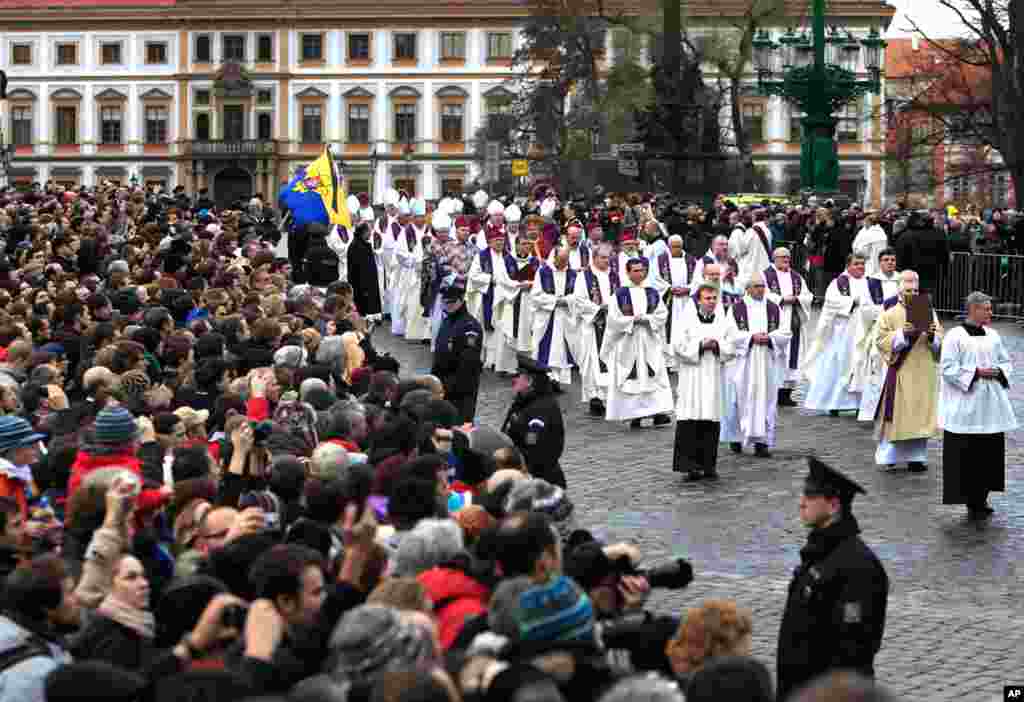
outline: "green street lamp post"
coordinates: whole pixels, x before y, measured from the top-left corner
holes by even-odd
[[[834,27],[826,38],[825,13],[825,0],[812,0],[813,14],[811,39],[804,33],[798,36],[791,27],[777,42],[773,42],[767,31],[761,30],[753,41],[753,55],[760,93],[767,95],[778,95],[799,108],[806,115],[802,118],[801,183],[803,190],[819,194],[836,192],[838,186],[839,167],[835,135],[837,120],[833,115],[850,101],[868,93],[880,93],[881,55],[886,44],[874,27],[866,38],[858,41],[848,32],[842,33]],[[867,80],[857,80],[856,71],[861,51],[864,57],[864,66],[871,77]]]

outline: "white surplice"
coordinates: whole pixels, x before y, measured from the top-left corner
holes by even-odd
[[[664,328],[668,315],[667,308],[657,295],[657,289],[626,284],[633,314],[624,313],[615,296],[609,302],[607,328],[600,353],[610,372],[605,418],[609,421],[629,420],[672,412],[673,398],[664,357]],[[656,297],[654,308],[649,308],[647,290],[652,290]],[[641,320],[647,320],[650,324],[641,324]]]
[[[549,267],[554,288],[552,292],[545,292],[542,281],[543,267],[536,275],[529,295],[533,310],[532,346],[531,355],[537,361],[550,367],[552,378],[562,384],[571,384],[573,362],[579,363],[579,325],[576,310],[577,306],[575,288],[567,289],[569,270],[559,270],[555,267]],[[584,285],[582,272],[576,272],[574,286]]]
[[[372,237],[373,242],[373,249],[378,270],[378,282],[381,296],[382,310],[390,314],[392,310],[392,300],[395,290],[395,249],[397,241],[393,231],[398,219],[385,215],[374,221],[374,230],[378,237]],[[379,244],[376,242],[379,236]]]
[[[812,330],[810,323],[813,299],[813,292],[806,280],[791,268],[784,273],[773,266],[778,277],[780,294],[776,294],[769,289],[766,293],[767,298],[780,306],[781,313],[780,328],[792,331],[793,314],[799,315],[800,327],[799,340],[795,343],[797,359],[796,367],[792,369],[791,356],[795,348],[792,338],[786,349],[784,387],[795,387],[799,382],[801,375],[799,365],[806,356],[811,345]],[[781,305],[782,298],[793,296],[793,277],[799,277],[801,282],[801,290],[795,305]]]
[[[730,433],[738,443],[761,443],[770,447],[774,446],[778,395],[778,390],[785,377],[785,365],[791,332],[780,323],[779,329],[769,332],[768,299],[756,300],[746,295],[742,301],[746,307],[748,327],[746,331],[739,329],[735,317],[736,305],[732,307],[728,315],[728,339],[735,359],[730,365],[729,378],[736,391],[736,405],[735,420],[738,425]],[[769,346],[752,343],[751,338],[755,333],[768,333],[771,342]]]
[[[502,308],[500,323],[502,330],[506,337],[506,344],[516,352],[530,353],[532,349],[532,327],[533,309],[530,294],[532,287],[532,282],[531,286],[506,290],[506,303]],[[516,265],[520,271],[525,268],[536,259],[532,257],[521,258],[516,257]],[[518,321],[516,317],[515,308],[517,301],[519,306]]]
[[[348,282],[347,271],[347,252],[352,240],[352,234],[339,225],[333,225],[325,243],[338,257],[338,280]]]
[[[759,222],[749,229],[739,226],[733,230],[729,240],[729,255],[737,261],[739,270],[736,280],[737,285],[745,289],[747,281],[754,272],[761,272],[771,264],[771,258],[758,234],[758,229],[764,234],[770,250],[771,244],[771,232],[764,222]]]
[[[475,317],[484,329],[483,364],[485,368],[490,367],[499,372],[512,373],[517,369],[515,347],[508,344],[501,323],[506,306],[519,289],[515,282],[509,276],[503,254],[498,254],[488,248],[473,258],[467,279],[467,307],[471,315]],[[493,282],[492,329],[487,329],[483,308],[485,295]],[[486,273],[480,262],[480,256],[489,256],[492,273]]]
[[[580,370],[582,394],[582,402],[587,403],[594,399],[606,400],[610,374],[607,366],[603,371],[601,365],[596,324],[602,319],[606,320],[609,303],[613,302],[614,291],[611,283],[610,270],[601,271],[591,265],[588,270],[593,275],[600,293],[600,302],[591,298],[587,284],[585,271],[580,271],[576,281],[574,295],[574,311],[577,316],[579,332],[579,355],[576,359]]]
[[[423,309],[421,297],[421,289],[422,269],[425,252],[422,239],[430,235],[429,226],[419,227],[410,223],[407,230],[412,232],[414,241],[412,247],[409,246],[408,236],[405,231],[400,235],[396,248],[396,255],[403,270],[399,290],[399,306],[405,325],[405,339],[412,341],[428,340],[430,336],[430,312]]]
[[[961,325],[946,333],[942,345],[940,368],[942,380],[938,420],[939,426],[946,431],[959,434],[991,434],[1007,432],[1017,428],[1015,414],[1006,388],[996,379],[974,378],[977,368],[999,368],[1008,381],[1012,373],[1012,366],[1009,354],[999,334],[990,327],[984,327],[985,336],[970,336]]]
[[[661,269],[660,257],[651,263],[653,274],[650,279],[664,299],[668,299],[670,324],[667,324],[666,347],[666,363],[670,369],[675,368],[677,355],[675,351],[682,339],[685,311],[694,305],[692,294],[701,281],[703,265],[702,259],[697,258],[692,279],[690,276],[685,251],[679,259],[669,255],[669,279],[665,278]],[[674,287],[687,289],[682,296],[673,296],[669,290]]]
[[[863,340],[866,347],[864,355],[865,363],[865,374],[860,405],[857,417],[858,421],[873,422],[883,387],[887,368],[877,348],[878,329],[881,313],[876,318],[867,337]],[[884,301],[899,294],[900,272],[894,272],[887,276],[879,271],[870,277],[881,281]]]
[[[879,271],[879,254],[888,247],[888,238],[883,228],[876,224],[869,227],[862,227],[852,242],[852,253],[865,257],[865,272],[866,276],[872,276]]]
[[[705,323],[699,319],[696,305],[689,305],[685,311],[683,328],[678,342],[672,349],[679,359],[678,368],[677,398],[675,407],[676,421],[697,420],[720,422],[723,417],[728,379],[727,374],[727,362],[732,359],[731,345],[727,342],[728,320],[720,306],[715,310],[713,322]],[[719,351],[718,357],[710,350],[701,351],[701,344],[706,338],[718,341]]]
[[[849,275],[850,295],[841,295],[836,279],[829,284],[815,332],[815,337],[807,356],[801,364],[801,372],[808,382],[804,403],[806,409],[818,411],[859,409],[861,392],[851,390],[861,359],[857,351],[858,346],[863,346],[872,324],[877,317],[880,306],[874,304],[869,293],[866,277],[855,278]]]
[[[568,267],[575,270],[581,270],[583,267],[583,249],[581,245],[569,248],[569,260]],[[547,265],[554,267],[554,261],[558,246],[555,246],[549,253],[546,261]],[[559,245],[568,245],[561,242]]]

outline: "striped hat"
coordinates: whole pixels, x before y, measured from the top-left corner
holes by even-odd
[[[493,632],[507,637],[514,642],[594,641],[594,611],[589,597],[573,580],[561,575],[539,586],[526,576],[507,579],[500,584],[491,599],[488,623]]]
[[[20,417],[8,415],[0,416],[0,453],[13,449],[21,448],[32,444],[45,438],[42,434],[35,433],[30,423],[26,420]]]
[[[97,416],[95,422],[95,439],[97,443],[111,445],[122,445],[131,443],[135,440],[138,428],[132,413],[122,406],[114,406],[103,409]]]

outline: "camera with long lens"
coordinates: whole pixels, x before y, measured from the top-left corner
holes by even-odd
[[[623,556],[613,561],[613,565],[620,575],[630,575],[644,577],[652,588],[669,589],[683,589],[693,581],[693,568],[689,562],[680,558],[646,569],[636,569],[628,557]]]

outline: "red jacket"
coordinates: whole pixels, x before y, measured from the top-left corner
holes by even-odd
[[[488,587],[459,570],[440,567],[435,567],[418,575],[417,579],[426,590],[434,604],[434,614],[438,623],[440,639],[443,648],[446,652],[457,638],[467,620],[487,612],[491,592]]]
[[[132,454],[94,455],[80,450],[72,467],[67,489],[68,501],[71,498],[89,474],[103,468],[122,468],[130,471],[143,480],[140,460]],[[172,495],[165,495],[160,489],[146,489],[141,491],[136,502],[137,508],[140,512],[146,512],[158,509],[170,501]]]

